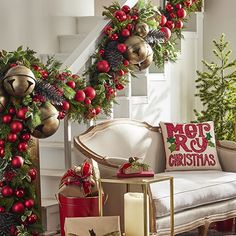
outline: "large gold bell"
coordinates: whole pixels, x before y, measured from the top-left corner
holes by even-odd
[[[33,136],[40,139],[41,138],[46,138],[54,134],[57,130],[60,122],[58,118],[57,120],[58,114],[58,112],[56,108],[50,103],[44,103],[40,108],[40,112],[41,124],[35,128],[35,129],[32,134],[32,136]]]
[[[148,54],[146,59],[138,65],[140,71],[145,69],[149,67],[153,61],[153,51],[150,45],[148,43]]]
[[[142,38],[138,36],[130,36],[125,42],[125,43],[127,47],[127,55],[128,59],[131,64],[138,64],[145,60],[147,56],[148,52],[147,45],[148,45],[143,38]]]
[[[8,70],[8,71],[3,79],[3,87],[7,93],[13,96],[19,97],[23,97],[30,94],[34,90],[35,84],[35,77],[32,71],[28,68],[24,66],[20,65],[18,65]]]
[[[6,94],[4,93],[4,89],[3,91],[1,84],[0,86],[0,112],[2,112],[5,108],[7,101]]]
[[[137,23],[135,27],[135,30],[139,36],[144,38],[145,37],[146,37],[149,32],[149,27],[146,23],[140,22],[142,23]]]

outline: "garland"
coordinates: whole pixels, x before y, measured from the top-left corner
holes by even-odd
[[[63,119],[66,115],[70,118],[79,122],[95,119],[102,112],[108,115],[115,99],[117,90],[122,90],[128,82],[128,76],[136,70],[142,70],[146,68],[154,61],[157,66],[162,66],[166,60],[176,61],[175,39],[181,37],[181,30],[186,14],[198,8],[200,3],[193,0],[173,0],[167,2],[165,10],[160,10],[154,7],[150,3],[144,4],[141,0],[132,10],[127,6],[120,7],[117,3],[106,7],[103,15],[109,18],[111,23],[104,28],[102,40],[92,58],[93,63],[81,78],[67,70],[59,71],[61,64],[53,58],[49,58],[46,64],[41,63],[32,50],[19,47],[15,52],[7,52],[3,50],[0,54],[0,131],[0,226],[0,235],[38,235],[41,229],[39,217],[39,209],[34,182],[37,177],[37,170],[33,163],[33,158],[29,151],[33,144],[32,137],[45,138],[55,133],[59,126],[59,120]],[[89,81],[84,78],[87,74]]]

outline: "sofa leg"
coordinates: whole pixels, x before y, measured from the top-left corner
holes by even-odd
[[[208,235],[208,231],[210,224],[207,222],[206,221],[205,225],[203,225],[199,227],[198,228],[198,235],[201,236],[207,236]]]

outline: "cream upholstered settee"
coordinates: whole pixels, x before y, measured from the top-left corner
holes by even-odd
[[[227,219],[232,218],[236,216],[236,172],[236,142],[218,142],[218,154],[223,171],[216,170],[192,171],[177,171],[165,172],[165,156],[162,138],[159,127],[154,127],[146,123],[125,119],[119,119],[106,122],[93,126],[84,133],[74,139],[76,148],[86,157],[92,158],[98,162],[100,167],[101,176],[105,176],[114,175],[119,165],[123,163],[131,156],[139,157],[153,169],[158,175],[169,175],[174,177],[174,190],[175,224],[174,228],[176,234],[198,228],[201,235],[207,235],[208,228],[210,223]],[[155,219],[157,235],[170,235],[169,206],[169,191],[168,182],[159,182],[151,185],[152,198],[152,202],[156,209]],[[109,214],[117,214],[122,212],[122,196],[121,192],[125,191],[122,186],[113,185],[105,186],[105,192],[109,194],[109,200],[105,210]]]

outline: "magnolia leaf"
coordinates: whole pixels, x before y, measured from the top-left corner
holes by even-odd
[[[27,217],[26,215],[22,215],[21,217],[21,221],[24,222],[26,221]]]
[[[73,89],[65,84],[62,83],[63,90],[64,94],[65,97],[70,100],[73,99],[76,93]]]

